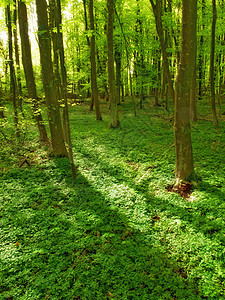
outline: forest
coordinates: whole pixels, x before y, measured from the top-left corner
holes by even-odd
[[[167,299],[172,300],[225,299],[225,49],[225,0],[31,0],[0,0],[0,299],[27,300],[45,299],[118,300],[144,299],[149,300]]]

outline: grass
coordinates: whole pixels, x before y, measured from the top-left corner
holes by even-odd
[[[188,202],[177,194],[168,192],[166,187],[173,183],[175,159],[172,112],[168,113],[162,108],[154,108],[149,101],[145,103],[144,110],[138,110],[137,118],[133,116],[132,105],[128,102],[119,106],[122,129],[110,129],[107,105],[102,105],[103,121],[97,122],[93,113],[89,112],[86,103],[71,108],[71,121],[73,145],[75,160],[80,169],[75,183],[71,180],[69,162],[65,159],[47,159],[45,151],[38,148],[34,141],[36,133],[30,130],[31,126],[25,126],[23,138],[20,145],[12,140],[13,130],[8,123],[3,130],[12,142],[7,142],[3,135],[0,136],[3,146],[1,152],[2,159],[0,185],[0,299],[159,299],[225,299],[225,198],[224,121],[221,117],[219,130],[215,130],[209,114],[209,107],[202,102],[201,107],[201,117],[198,122],[192,129],[192,137],[196,172],[201,179]],[[26,157],[29,163],[19,167]]]

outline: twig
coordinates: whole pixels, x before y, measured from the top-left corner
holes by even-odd
[[[157,115],[153,115],[156,117],[161,118],[165,120],[172,121],[174,118],[174,116],[173,116],[169,118],[163,116]]]
[[[23,166],[25,163],[29,166],[31,166],[31,165],[27,159],[28,158],[27,156],[21,164],[20,164],[19,168]]]
[[[168,151],[169,150],[175,146],[175,143],[174,143],[164,151],[162,158],[164,158],[166,154]]]

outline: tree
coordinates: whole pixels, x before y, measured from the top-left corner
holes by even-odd
[[[17,2],[18,1],[14,0],[13,21],[14,23],[13,31],[14,43],[15,58],[16,66],[16,73],[18,90],[19,100],[19,105],[22,112],[22,90],[20,65],[20,58],[19,51],[18,38],[17,21]]]
[[[55,3],[56,11],[56,21],[57,37],[57,41],[59,50],[60,66],[62,81],[62,87],[61,89],[64,102],[63,113],[64,126],[65,138],[68,148],[68,153],[71,165],[72,174],[73,178],[76,178],[77,169],[74,163],[72,147],[71,133],[69,117],[69,113],[67,97],[67,74],[66,70],[65,61],[64,47],[62,30],[61,25],[62,27],[62,21],[61,4],[60,0],[56,0],[58,1]]]
[[[211,106],[214,124],[216,128],[217,127],[219,126],[216,112],[215,99],[215,86],[214,65],[215,47],[215,32],[217,15],[216,8],[216,0],[212,0],[213,16],[212,20],[211,33],[211,44],[210,63],[210,81],[211,99]]]
[[[31,53],[31,49],[28,32],[28,24],[26,4],[20,0],[18,3],[19,28],[20,32],[21,43],[22,55],[22,60],[25,76],[27,89],[28,91],[28,96],[32,101],[33,114],[37,124],[39,132],[40,138],[41,143],[48,143],[47,133],[39,107],[37,93],[35,79],[33,69]]]
[[[199,90],[198,95],[200,100],[202,97],[202,91],[205,74],[204,65],[204,41],[205,23],[205,4],[205,0],[202,0],[201,5],[201,15],[202,19],[201,30],[202,32],[200,36],[199,46],[198,65],[198,74],[199,72],[198,79],[198,89]]]
[[[36,5],[38,21],[38,37],[40,54],[40,58],[42,70],[42,76],[48,115],[50,131],[51,135],[51,140],[53,151],[53,156],[68,156],[65,144],[64,139],[61,120],[59,107],[57,99],[55,80],[53,70],[53,66],[51,52],[51,44],[49,30],[48,25],[47,8],[47,4],[45,0],[36,0]]]
[[[167,52],[167,48],[164,35],[164,32],[162,20],[162,0],[156,0],[156,2],[155,4],[153,0],[150,0],[155,18],[156,28],[158,35],[161,47],[162,54],[163,58],[163,65],[166,79],[167,79],[169,94],[173,101],[174,101],[174,91],[173,84],[169,67],[168,56]]]
[[[97,82],[96,63],[96,58],[95,39],[95,30],[94,21],[93,4],[93,0],[89,0],[89,8],[90,28],[91,32],[90,51],[91,73],[91,83],[92,95],[96,111],[96,119],[98,120],[102,120],[101,113],[100,114],[99,100]]]
[[[13,51],[12,32],[12,22],[10,5],[7,5],[6,10],[6,22],[8,30],[8,47],[9,55],[10,75],[10,81],[12,96],[13,105],[14,115],[14,123],[17,137],[19,136],[18,119],[17,99],[17,93],[16,78],[14,64],[13,55]]]
[[[175,86],[175,122],[174,126],[175,132],[176,165],[175,176],[177,181],[176,184],[189,179],[193,175],[194,171],[191,137],[190,118],[190,96],[191,82],[193,75],[196,56],[192,54],[195,53],[196,28],[197,12],[197,0],[182,0],[182,21],[181,44],[180,62]]]
[[[113,31],[114,11],[114,1],[112,0],[107,0],[108,16],[107,37],[107,43],[108,63],[108,74],[109,94],[110,100],[111,120],[111,127],[114,128],[119,127],[120,123],[118,115],[116,93],[115,77],[114,66],[114,57],[113,36]]]

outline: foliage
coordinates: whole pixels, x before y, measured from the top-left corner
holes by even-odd
[[[225,234],[224,225],[225,193],[224,186],[225,170],[223,150],[225,145],[224,136],[224,120],[220,120],[221,128],[217,131],[206,113],[209,108],[201,103],[201,119],[193,127],[192,134],[197,173],[202,179],[195,188],[189,201],[174,193],[169,193],[166,188],[173,181],[175,159],[173,129],[171,114],[165,111],[163,107],[153,107],[150,100],[145,100],[144,109],[138,111],[137,117],[133,116],[131,103],[128,98],[126,103],[119,106],[122,128],[113,130],[108,128],[107,104],[102,105],[103,122],[96,122],[92,113],[87,113],[88,107],[86,103],[71,107],[71,124],[74,143],[73,148],[76,162],[79,166],[79,173],[75,183],[71,179],[68,159],[47,159],[46,153],[30,142],[34,137],[33,127],[29,126],[20,151],[28,155],[30,164],[21,165],[22,159],[18,153],[20,145],[8,144],[7,152],[2,146],[1,151],[4,155],[4,168],[0,178],[0,242],[1,246],[0,261],[0,299],[7,299],[116,299],[225,299],[224,281],[225,277]],[[9,127],[4,132],[9,137]]]

